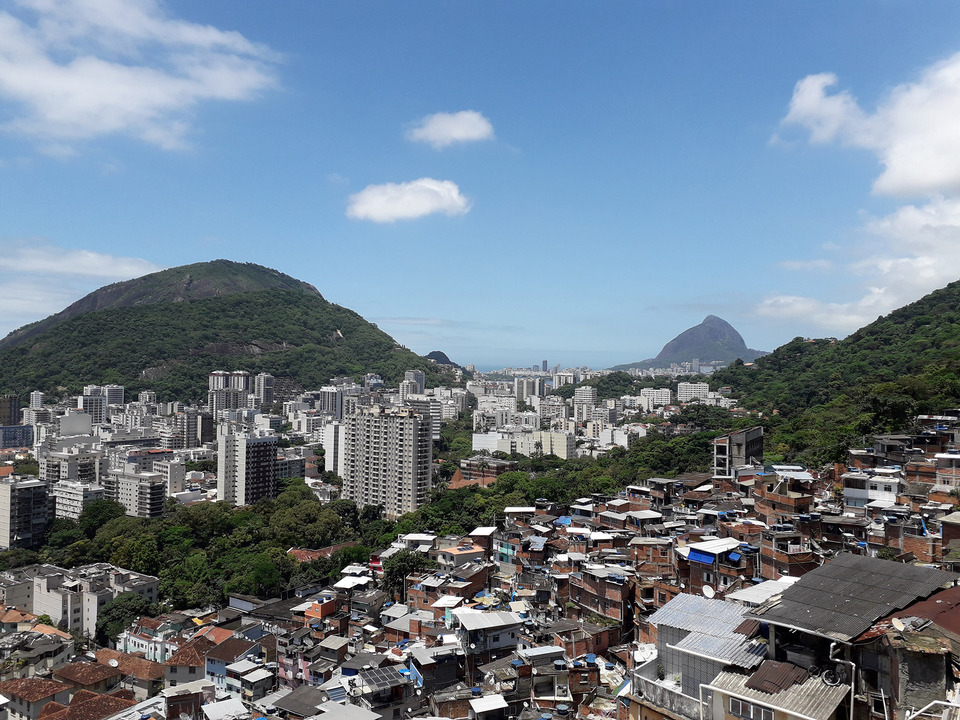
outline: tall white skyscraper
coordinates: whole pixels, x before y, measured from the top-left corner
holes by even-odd
[[[343,496],[356,502],[359,506],[372,505],[383,506],[387,518],[394,518],[415,510],[427,501],[431,483],[430,471],[432,460],[431,421],[409,408],[375,406],[361,408],[344,418],[344,460],[341,475],[344,481]]]

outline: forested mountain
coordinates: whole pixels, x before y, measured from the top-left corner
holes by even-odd
[[[723,319],[709,314],[701,323],[684,331],[667,343],[656,357],[638,362],[615,366],[613,370],[626,370],[632,368],[665,367],[673,363],[689,362],[695,359],[705,362],[717,361],[730,362],[739,359],[749,362],[764,354],[764,352],[748,348],[739,332],[731,325]]]
[[[955,282],[866,326],[842,340],[797,338],[756,361],[752,369],[738,362],[713,376],[711,386],[730,385],[743,407],[779,414],[786,420],[782,437],[795,453],[813,447],[813,457],[825,459],[839,458],[848,443],[868,434],[904,428],[917,414],[941,412],[948,408],[960,406],[960,282]]]
[[[11,333],[0,345],[0,392],[77,391],[85,383],[117,383],[134,390],[151,387],[164,399],[196,400],[206,389],[206,375],[214,369],[238,369],[294,378],[307,387],[323,386],[332,376],[376,372],[389,381],[398,381],[406,369],[423,369],[434,382],[443,369],[410,351],[356,313],[325,300],[315,287],[263,266],[220,260],[175,268],[97,290],[60,313]]]

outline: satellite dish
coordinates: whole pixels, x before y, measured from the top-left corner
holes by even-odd
[[[892,618],[891,623],[895,629],[899,632],[903,632],[906,628],[905,623],[901,619],[897,618]]]
[[[709,599],[713,599],[715,596],[715,590],[709,585],[703,585],[702,592],[703,596]]]
[[[111,667],[116,668],[119,666],[119,662],[116,659],[112,658],[108,660],[108,665]]]

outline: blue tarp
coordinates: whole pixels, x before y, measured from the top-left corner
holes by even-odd
[[[741,554],[734,552],[730,552],[728,556],[731,562],[738,562],[741,558]]]
[[[691,549],[688,556],[688,560],[695,562],[711,565],[714,563],[715,556],[711,554],[701,551],[695,549]]]

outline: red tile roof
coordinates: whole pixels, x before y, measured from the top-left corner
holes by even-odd
[[[120,677],[122,673],[119,669],[94,662],[81,661],[67,664],[53,671],[53,675],[59,680],[76,685],[92,685],[107,680]]]
[[[0,682],[0,694],[8,696],[15,696],[30,702],[52,697],[58,693],[70,690],[72,686],[56,681],[38,678],[23,678]]]
[[[164,664],[166,666],[204,667],[206,663],[206,653],[216,645],[206,637],[200,637],[192,640],[183,646],[169,658]]]
[[[136,705],[136,701],[119,697],[115,695],[109,695],[93,694],[93,697],[81,697],[79,692],[73,699],[68,707],[45,716],[44,720],[99,720],[118,713]]]
[[[105,648],[97,651],[97,662],[103,665],[109,665],[111,660],[117,660],[117,669],[121,674],[130,676],[137,680],[162,680],[166,671],[161,664],[132,655]]]

